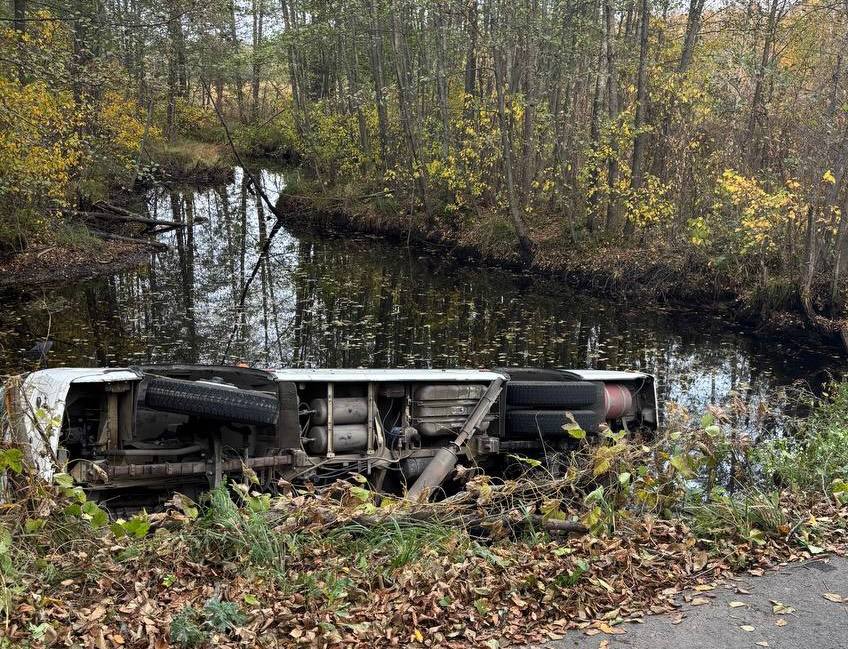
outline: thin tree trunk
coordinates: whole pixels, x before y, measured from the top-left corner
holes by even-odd
[[[494,72],[497,97],[497,109],[502,148],[503,167],[506,180],[510,214],[518,241],[522,260],[527,266],[532,263],[534,252],[534,247],[529,235],[529,231],[521,214],[514,184],[512,158],[512,146],[509,128],[509,124],[506,114],[504,82],[504,72],[505,64],[503,54],[497,49],[494,55]]]
[[[412,109],[409,99],[407,82],[409,77],[404,61],[404,47],[396,8],[392,6],[391,15],[394,55],[398,100],[402,128],[408,147],[410,163],[410,172],[419,188],[426,218],[429,225],[432,218],[427,173],[420,155]]]
[[[26,18],[27,0],[13,0],[13,28],[16,34],[18,40],[17,45],[19,53],[18,58],[18,77],[20,85],[25,85],[27,82],[26,72],[22,54],[23,54],[24,37],[26,30]]]
[[[263,33],[264,5],[263,0],[253,0],[252,5],[252,64],[251,93],[252,97],[251,114],[251,118],[253,121],[257,120],[260,113],[260,95],[261,65],[260,50],[262,46],[263,38]]]
[[[604,0],[604,11],[605,25],[604,36],[606,43],[607,85],[607,95],[608,113],[610,122],[614,124],[617,120],[619,111],[618,98],[618,84],[614,38],[614,25],[615,15],[611,0]],[[607,180],[609,191],[606,228],[608,234],[614,234],[618,226],[618,206],[616,185],[618,180],[618,164],[616,147],[612,145],[612,151],[608,164],[608,176]]]
[[[438,4],[433,8],[434,14],[434,24],[436,43],[436,82],[437,98],[442,125],[442,141],[443,155],[446,159],[450,151],[450,120],[448,104],[448,83],[446,70],[447,64],[447,29],[445,25],[445,14],[447,9],[442,4]]]
[[[637,100],[634,122],[634,130],[636,134],[633,147],[631,185],[632,190],[640,190],[643,180],[643,166],[645,151],[644,151],[648,135],[644,130],[646,118],[648,98],[647,77],[648,39],[650,12],[648,0],[641,0],[641,17],[639,34],[640,46],[639,62],[637,76]]]
[[[377,0],[369,0],[368,4],[370,24],[371,64],[375,95],[375,103],[377,111],[381,161],[384,166],[389,166],[388,139],[388,118],[385,97],[385,81],[383,61],[382,35],[377,8]]]

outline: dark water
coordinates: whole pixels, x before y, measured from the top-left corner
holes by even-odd
[[[243,173],[237,169],[234,184],[216,189],[150,192],[146,208],[152,216],[195,222],[194,226],[159,236],[173,250],[152,254],[150,267],[69,287],[29,293],[0,303],[0,374],[30,369],[34,364],[23,352],[46,335],[55,341],[48,361],[53,365],[120,365],[157,362],[246,363],[258,366],[476,367],[510,365],[638,369],[657,374],[661,399],[675,400],[695,410],[725,399],[732,389],[755,401],[779,386],[802,380],[817,384],[843,364],[836,350],[807,348],[793,341],[762,340],[727,326],[719,319],[582,296],[554,282],[536,280],[488,268],[457,265],[442,251],[397,245],[364,236],[324,237],[277,225],[251,191]],[[260,179],[267,193],[274,199],[291,172],[263,170]],[[259,255],[270,236],[266,257]]]

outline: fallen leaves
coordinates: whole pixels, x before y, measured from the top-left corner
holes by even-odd
[[[774,600],[770,600],[772,606],[772,610],[773,614],[778,615],[785,615],[793,613],[796,610],[792,607],[786,605],[781,602]]]
[[[822,597],[829,601],[836,603],[841,603],[846,602],[842,595],[835,593],[822,593]]]
[[[741,625],[740,628],[741,629],[746,632],[751,632],[755,631],[755,627],[750,625]]]
[[[528,542],[503,534],[486,540],[472,537],[460,526],[437,527],[441,535],[407,549],[404,529],[423,535],[428,529],[408,522],[399,530],[390,517],[384,526],[351,525],[363,504],[344,483],[328,493],[319,491],[278,496],[270,501],[268,530],[286,541],[285,559],[257,566],[247,551],[226,554],[222,526],[209,523],[198,518],[151,515],[155,532],[142,539],[101,537],[47,555],[60,575],[92,574],[50,582],[33,581],[11,614],[13,640],[25,639],[25,630],[45,622],[66,643],[86,646],[159,647],[171,645],[170,621],[188,606],[200,610],[211,597],[239,605],[247,620],[236,629],[218,635],[215,643],[224,648],[285,645],[366,647],[411,644],[455,648],[473,646],[490,647],[544,642],[576,629],[590,636],[619,636],[646,615],[674,612],[669,624],[679,625],[686,617],[679,599],[695,607],[709,604],[722,584],[728,592],[748,594],[745,589],[728,583],[732,565],[750,565],[754,575],[800,553],[782,539],[725,546],[720,556],[705,557],[701,544],[681,521],[640,518],[623,519],[617,531],[606,536],[544,537]],[[469,501],[474,511],[517,497],[495,489],[483,506],[474,492]],[[779,627],[794,608],[774,600],[771,605]],[[236,508],[233,521],[254,521],[255,512]],[[720,604],[737,610],[749,604],[734,599]],[[326,524],[328,512],[336,518],[332,525]],[[395,508],[382,515],[395,516]]]

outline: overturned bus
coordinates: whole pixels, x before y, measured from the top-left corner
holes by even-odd
[[[227,366],[174,365],[122,368],[61,368],[41,370],[9,379],[2,388],[2,441],[22,448],[27,464],[48,481],[57,470],[68,473],[98,501],[124,506],[151,506],[177,490],[193,497],[230,476],[248,471],[270,490],[279,480],[324,482],[355,473],[366,475],[374,488],[424,497],[444,485],[459,464],[489,471],[501,470],[509,456],[542,457],[553,450],[567,450],[576,443],[573,429],[580,428],[590,437],[605,429],[649,432],[657,427],[658,411],[654,377],[640,372],[514,368],[488,370],[386,369],[256,369]]]

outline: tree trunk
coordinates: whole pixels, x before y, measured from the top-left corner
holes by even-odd
[[[467,24],[468,30],[464,74],[464,90],[466,103],[464,114],[466,120],[472,119],[474,114],[473,102],[468,98],[476,98],[477,68],[478,13],[478,4],[477,0],[468,0],[467,11]]]
[[[506,180],[510,214],[518,241],[521,257],[524,264],[529,266],[533,262],[534,248],[526,224],[521,214],[514,184],[512,160],[512,147],[508,121],[506,115],[504,83],[504,72],[505,64],[503,54],[497,49],[494,54],[494,73],[497,98],[497,109],[502,148],[503,167]]]
[[[23,60],[23,38],[26,31],[26,16],[27,0],[13,0],[13,28],[16,33],[18,41],[17,43],[19,52],[18,59],[18,77],[20,85],[25,85],[27,81],[25,66]]]
[[[371,66],[375,93],[375,102],[377,111],[381,161],[384,166],[389,166],[388,141],[388,118],[385,97],[385,82],[383,60],[382,35],[377,8],[377,0],[369,0],[368,4],[370,23]]]
[[[404,47],[396,7],[392,6],[391,11],[392,37],[398,99],[402,129],[406,140],[409,156],[409,167],[411,175],[414,178],[420,192],[426,218],[429,226],[432,218],[427,173],[420,155],[412,107],[409,100],[409,92],[407,84],[409,78],[409,74],[405,64]]]
[[[689,9],[687,17],[687,24],[681,54],[677,68],[678,74],[686,74],[691,63],[700,30],[701,18],[704,6],[705,0],[690,0]]]
[[[438,4],[433,8],[434,14],[434,26],[436,42],[436,82],[437,98],[442,125],[442,142],[443,155],[446,160],[450,151],[450,120],[448,104],[448,83],[446,70],[447,66],[447,32],[444,13],[448,10],[442,4]]]
[[[637,191],[641,188],[643,180],[643,165],[645,152],[644,150],[648,135],[644,130],[646,118],[648,98],[647,76],[648,40],[650,9],[648,0],[641,0],[641,15],[639,39],[640,43],[640,51],[637,78],[637,100],[634,123],[635,138],[633,147],[632,164],[631,188]]]
[[[260,113],[260,94],[261,66],[260,49],[262,45],[263,37],[263,27],[264,11],[263,0],[253,0],[252,5],[252,66],[251,89],[252,100],[251,109],[251,118],[253,121],[257,120]]]
[[[243,82],[240,71],[236,62],[234,74],[234,80],[239,121],[244,123],[245,117],[243,87]],[[240,49],[237,33],[237,26],[235,1],[231,0],[229,4],[230,30],[229,37],[234,57],[237,57]]]
[[[778,4],[783,0],[771,0],[769,14],[762,52],[761,59],[754,76],[754,88],[750,111],[742,142],[743,149],[747,151],[747,161],[749,169],[756,171],[759,167],[760,142],[761,128],[765,110],[764,91],[767,70],[771,64],[778,20]]]
[[[592,151],[597,152],[600,148],[600,124],[603,111],[604,95],[604,89],[606,85],[606,39],[601,39],[595,82],[594,95],[592,107],[590,127],[590,139],[592,143]],[[594,160],[589,170],[587,208],[587,229],[591,232],[595,232],[598,226],[597,220],[599,216],[601,202],[600,171],[598,161]]]
[[[528,29],[526,33],[527,47],[525,63],[525,94],[526,104],[524,113],[522,142],[523,142],[521,177],[521,197],[522,205],[526,206],[529,201],[531,184],[535,176],[536,150],[536,128],[535,121],[537,97],[536,92],[537,57],[538,51],[536,40],[536,22],[538,11],[538,0],[529,0],[530,5]]]
[[[614,36],[614,25],[615,15],[611,0],[604,0],[604,12],[605,22],[604,37],[606,44],[607,83],[607,93],[608,113],[610,122],[614,124],[617,120],[619,111],[618,98],[618,82],[616,65]],[[613,144],[611,157],[608,162],[608,176],[607,180],[609,191],[607,207],[607,215],[606,230],[609,235],[614,234],[618,226],[618,205],[616,184],[618,179],[618,163],[617,158],[618,152]]]

